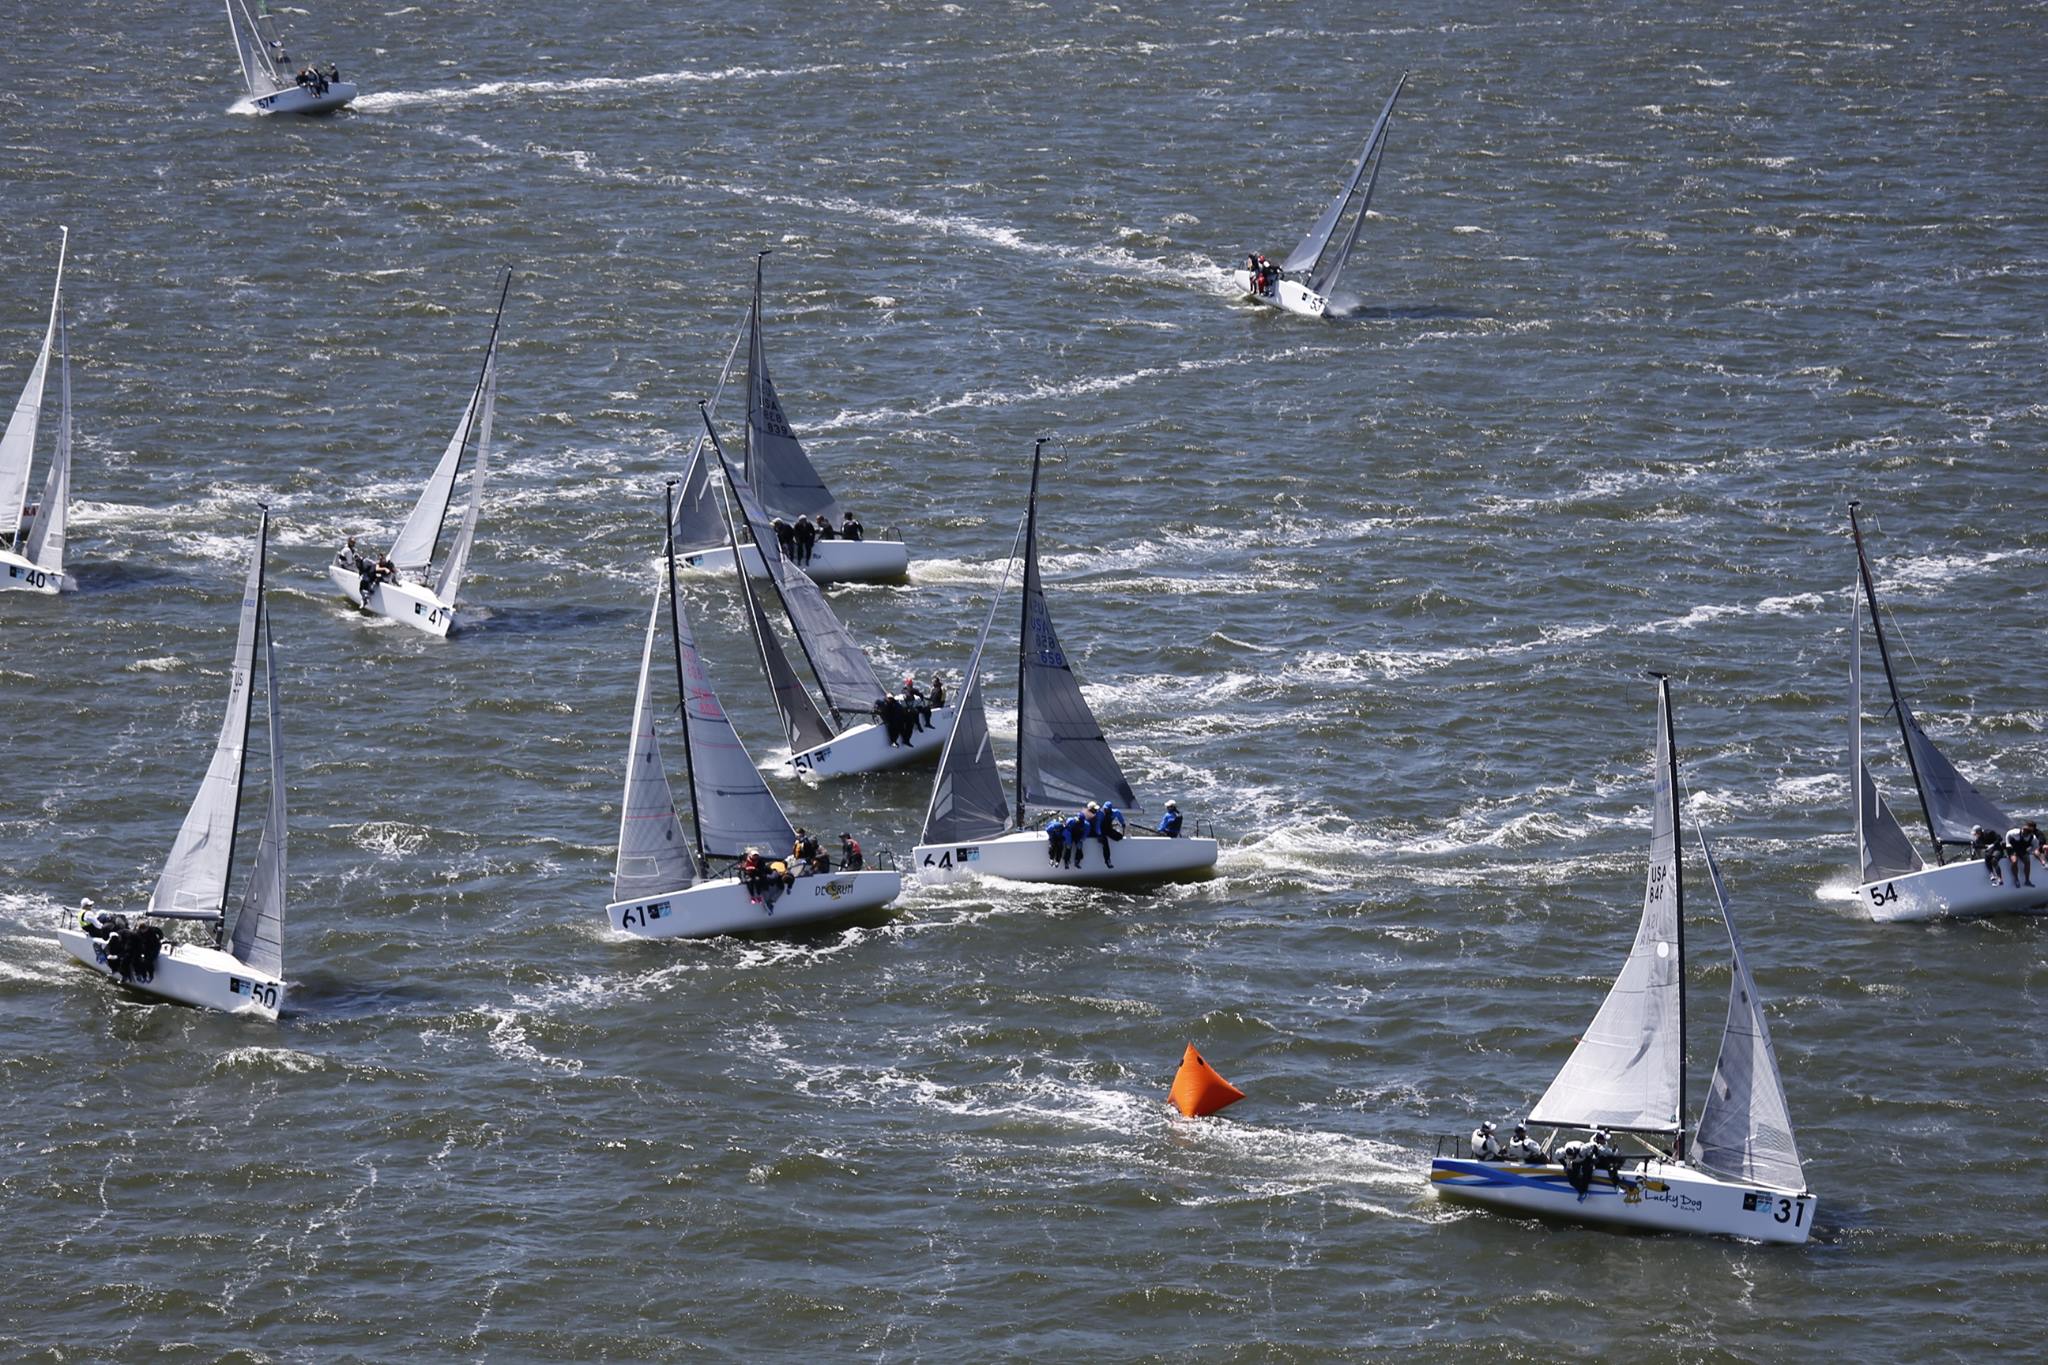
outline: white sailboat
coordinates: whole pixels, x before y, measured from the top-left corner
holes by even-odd
[[[830,720],[818,709],[773,633],[746,572],[734,570],[763,668],[775,699],[791,753],[783,765],[790,775],[820,780],[936,760],[957,713],[951,705],[931,709],[928,724],[914,724],[906,740],[892,740],[888,728],[874,717],[887,691],[877,677],[868,656],[834,612],[818,584],[788,563],[768,526],[767,516],[744,481],[735,478],[704,407],[700,404],[712,449],[749,531],[751,544],[740,541],[736,523],[728,516],[729,545],[734,551],[755,550],[766,568],[766,576],[822,695]],[[743,562],[736,553],[730,561],[735,567]]]
[[[275,655],[263,592],[268,513],[261,516],[245,584],[226,708],[213,756],[145,910],[136,918],[86,911],[57,930],[59,944],[82,964],[142,993],[204,1008],[276,1019],[285,997],[282,957],[287,817]],[[254,695],[259,626],[265,675],[269,765],[268,807],[239,906],[230,917],[229,894],[236,862],[237,830],[245,781],[247,732]],[[167,940],[154,922],[192,922],[212,929],[212,943]]]
[[[55,594],[72,586],[63,569],[69,509],[72,424],[68,346],[62,307],[62,283],[69,229],[63,227],[55,287],[44,342],[0,439],[0,519],[7,536],[0,543],[0,589]],[[39,502],[27,503],[33,457],[53,348],[58,358],[60,407],[55,445]]]
[[[497,382],[496,366],[502,317],[512,275],[507,272],[480,374],[454,433],[413,508],[392,541],[388,556],[391,572],[380,574],[376,565],[344,548],[329,566],[330,581],[354,604],[442,639],[452,628],[482,505],[489,467]],[[471,477],[469,502],[437,575],[431,573],[465,452],[473,437],[476,451]]]
[[[1127,885],[1209,875],[1218,859],[1218,841],[1208,837],[1164,837],[1131,830],[1107,855],[1097,839],[1084,840],[1079,863],[1053,860],[1046,832],[1026,827],[1030,808],[1074,813],[1091,801],[1114,800],[1123,811],[1134,813],[1141,808],[1083,694],[1051,621],[1037,561],[1037,501],[1042,441],[1035,447],[1027,512],[1020,533],[1023,579],[1018,654],[1018,711],[1014,813],[1009,803],[993,752],[981,691],[981,661],[1008,576],[1007,567],[979,637],[956,704],[958,714],[942,755],[914,861],[920,879],[941,884],[976,874],[1073,885]]]
[[[1668,681],[1660,676],[1650,860],[1644,906],[1632,949],[1601,1008],[1531,1115],[1530,1126],[1583,1131],[1602,1128],[1627,1137],[1639,1153],[1597,1163],[1590,1154],[1569,1160],[1475,1160],[1461,1154],[1455,1140],[1431,1162],[1430,1181],[1438,1196],[1502,1209],[1600,1225],[1803,1243],[1810,1234],[1816,1202],[1804,1178],[1765,1017],[1733,926],[1718,868],[1702,834],[1699,840],[1730,944],[1732,977],[1728,1012],[1714,1074],[1692,1143],[1687,1143],[1685,946],[1682,877],[1678,843],[1677,774]]]
[[[842,507],[809,459],[787,419],[764,358],[761,321],[761,261],[769,252],[757,254],[753,294],[746,324],[748,334],[747,405],[740,474],[770,518],[792,524],[800,517],[821,517],[836,530],[843,524]],[[900,582],[908,578],[908,551],[901,540],[835,537],[817,540],[807,561],[797,566],[816,582]],[[685,492],[679,507],[679,550],[684,567],[723,572],[732,562],[723,523],[694,470],[686,470]],[[764,577],[768,571],[755,547],[747,545],[740,555],[753,577]]]
[[[354,83],[342,80],[332,66],[320,67],[316,64],[294,67],[265,0],[225,0],[227,13],[247,91],[244,103],[261,113],[326,114],[353,102],[359,91]]]
[[[2048,912],[2048,875],[2032,878],[2039,866],[2026,869],[2016,878],[2008,862],[1995,882],[1980,857],[1968,856],[1945,863],[1946,850],[1971,847],[1973,826],[1981,826],[2002,838],[2014,822],[1964,777],[1926,735],[1899,688],[1892,665],[1857,515],[1858,502],[1850,503],[1850,516],[1858,563],[1858,582],[1851,587],[1850,658],[1851,695],[1849,765],[1861,901],[1874,921],[1905,921],[2011,912]],[[1863,757],[1861,612],[1866,601],[1909,767],[1927,825],[1934,866],[1924,863],[1888,806]]]
[[[1367,140],[1338,194],[1331,200],[1293,251],[1275,268],[1261,259],[1261,269],[1238,269],[1233,276],[1239,288],[1256,302],[1310,317],[1326,317],[1366,219],[1383,160],[1390,118],[1410,74],[1404,72],[1386,103]],[[1338,228],[1355,196],[1359,200],[1349,230],[1337,238]],[[1371,178],[1364,175],[1371,164]]]
[[[751,847],[771,859],[782,858],[794,845],[794,828],[755,767],[713,690],[675,587],[676,563],[672,506],[668,509],[667,570],[655,593],[643,645],[623,799],[613,895],[606,914],[612,929],[643,938],[697,937],[806,927],[887,905],[901,893],[901,875],[891,869],[802,873],[789,884],[750,889],[733,867]],[[649,688],[664,589],[667,594],[677,688],[682,701],[682,737],[694,841],[685,838],[662,758]],[[711,873],[713,860],[728,861],[723,874]]]

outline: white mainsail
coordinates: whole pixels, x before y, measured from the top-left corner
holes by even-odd
[[[835,523],[841,516],[840,506],[805,452],[786,417],[765,361],[761,324],[761,264],[766,252],[757,256],[752,308],[747,382],[748,406],[741,466],[745,479],[772,515],[791,519],[806,515],[822,515]]]
[[[494,358],[487,363],[482,408],[478,423],[476,456],[472,469],[470,498],[435,587],[435,597],[449,606],[455,606],[462,582],[466,575],[467,563],[474,541],[484,495],[490,463],[492,429],[497,388]]]
[[[1694,826],[1731,948],[1731,983],[1728,1012],[1716,1064],[1690,1156],[1692,1165],[1736,1180],[1801,1192],[1807,1187],[1793,1134],[1786,1098],[1767,1023],[1734,926],[1719,868],[1702,830]]]
[[[1018,819],[1023,820],[1026,805],[1071,808],[1114,797],[1126,812],[1141,809],[1058,641],[1039,574],[1036,526],[1040,455],[1035,449],[1023,547],[1023,617],[1019,642]]]
[[[1325,283],[1332,286],[1357,238],[1356,223],[1337,257],[1327,261],[1323,259],[1330,240],[1368,165],[1381,147],[1391,115],[1410,74],[1404,72],[1385,105],[1362,150],[1339,191],[1314,222],[1300,243],[1283,261],[1281,268],[1288,271],[1308,271],[1310,286],[1320,292],[1325,292]],[[1369,207],[1372,188],[1368,185],[1365,201],[1358,210],[1357,221],[1362,222]],[[1379,168],[1375,163],[1373,177],[1375,184]]]
[[[286,83],[275,65],[284,57],[282,45],[276,40],[274,27],[267,12],[263,10],[260,24],[256,14],[251,12],[245,0],[226,0],[226,8],[246,86],[251,97],[261,97],[285,88]],[[275,42],[275,52],[265,50]],[[258,0],[258,10],[262,12],[262,2]]]
[[[1682,978],[1683,974],[1682,901],[1668,685],[1661,682],[1653,778],[1652,835],[1644,906],[1634,944],[1605,1001],[1568,1060],[1532,1112],[1531,1122],[1576,1127],[1604,1126],[1644,1132],[1676,1132],[1680,1126],[1683,1056]]]
[[[982,694],[981,677],[983,655],[1024,529],[1021,523],[975,647],[955,707],[955,722],[945,741],[923,827],[922,844],[940,844],[996,838],[1009,830],[1009,804],[994,755]]]
[[[245,743],[252,698],[252,676],[257,620],[260,613],[268,517],[264,512],[246,577],[226,708],[212,759],[153,891],[149,905],[151,911],[224,911],[243,779]]]
[[[268,807],[242,908],[236,920],[230,944],[232,955],[250,968],[274,976],[283,976],[282,939],[285,905],[285,880],[288,819],[283,766],[280,705],[276,676],[276,659],[267,612],[262,620],[267,692],[267,721],[270,768]]]
[[[416,581],[423,578],[431,566],[452,498],[463,452],[475,432],[487,385],[493,380],[501,322],[512,276],[507,272],[481,370],[455,430],[412,510],[392,540],[389,555],[398,572]],[[482,491],[480,479],[476,485],[478,497]],[[469,547],[462,547],[465,561]]]
[[[1861,709],[1862,677],[1861,605],[1859,584],[1851,584],[1850,652],[1850,749],[1849,774],[1855,809],[1855,835],[1859,858],[1860,879],[1867,883],[1922,870],[1924,864],[1880,792],[1863,757],[1862,713]]]
[[[648,704],[652,658],[667,581],[656,587],[644,642],[636,692],[632,733],[629,748],[614,883],[614,899],[621,901],[684,888],[696,883],[696,862],[676,814],[673,791],[664,766],[656,729],[656,711]]]
[[[59,328],[60,410],[55,449],[36,514],[30,526],[25,557],[38,566],[53,573],[61,573],[67,537],[73,433],[67,334],[60,315]]]
[[[0,432],[0,532],[11,544],[19,536],[29,483],[30,468],[39,425],[49,365],[58,334],[64,262],[68,249],[68,228],[63,228],[56,279],[45,336],[37,358],[4,430]]]

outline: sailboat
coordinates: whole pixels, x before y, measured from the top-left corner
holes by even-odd
[[[708,439],[752,540],[744,546],[728,514],[728,534],[734,570],[750,626],[792,752],[784,764],[790,774],[821,780],[858,773],[884,770],[936,759],[957,713],[952,705],[931,709],[928,724],[917,724],[905,742],[892,742],[887,727],[871,717],[885,691],[867,656],[832,609],[819,585],[788,562],[768,526],[767,516],[744,481],[734,477],[705,406],[700,404]],[[796,674],[767,621],[739,555],[743,548],[756,550],[767,571],[766,579],[784,612],[831,716],[828,723]]]
[[[1410,73],[1402,73],[1342,187],[1309,228],[1307,234],[1277,268],[1262,269],[1257,279],[1250,268],[1237,270],[1233,276],[1239,288],[1256,302],[1306,316],[1326,317],[1366,219],[1383,160],[1389,121]],[[1338,238],[1338,228],[1355,196],[1359,201],[1348,231]],[[1367,164],[1371,164],[1371,177],[1366,179]]]
[[[1698,839],[1731,950],[1731,994],[1716,1066],[1691,1144],[1686,1129],[1686,947],[1678,825],[1675,741],[1668,680],[1657,674],[1659,694],[1650,857],[1644,905],[1631,951],[1599,1011],[1532,1113],[1529,1126],[1581,1131],[1602,1128],[1627,1137],[1640,1152],[1596,1167],[1591,1160],[1485,1160],[1440,1152],[1431,1164],[1431,1185],[1440,1197],[1594,1224],[1803,1244],[1811,1231],[1816,1200],[1806,1185],[1765,1016],[1732,922],[1720,872],[1702,832]]]
[[[1110,863],[1096,840],[1087,840],[1078,866],[1052,861],[1046,833],[1026,827],[1030,807],[1073,813],[1091,801],[1113,800],[1127,813],[1141,809],[1089,705],[1053,627],[1038,565],[1037,508],[1043,440],[1035,444],[1027,510],[1011,560],[1022,557],[1022,613],[1018,644],[1018,703],[1014,812],[1009,804],[994,755],[981,690],[981,662],[1009,574],[1008,563],[975,647],[956,705],[958,714],[942,755],[914,861],[918,876],[927,882],[946,883],[977,873],[1023,881],[1086,885],[1123,885],[1210,874],[1218,858],[1218,843],[1213,837],[1156,837],[1134,831],[1114,845]]]
[[[453,625],[480,514],[489,466],[497,381],[496,369],[501,321],[512,276],[507,272],[480,374],[454,433],[413,508],[392,541],[388,556],[395,573],[380,577],[373,565],[344,548],[329,566],[330,580],[353,604],[444,639]],[[468,504],[436,577],[432,571],[465,450],[473,438],[476,450]]]
[[[1850,502],[1851,531],[1857,554],[1858,582],[1851,587],[1849,777],[1851,785],[1860,898],[1875,921],[1899,921],[2048,910],[2048,874],[2031,887],[2007,865],[1996,883],[1980,858],[1967,856],[1954,863],[1945,863],[1946,849],[1971,847],[1973,826],[1981,826],[2002,837],[2015,822],[1965,778],[1925,734],[1899,687],[1892,665],[1857,515],[1858,502]],[[1934,866],[1924,862],[1887,804],[1863,757],[1861,612],[1866,602],[1912,778],[1928,830]]]
[[[669,493],[666,576],[657,585],[643,644],[626,773],[613,894],[606,913],[612,929],[643,938],[698,937],[809,926],[887,905],[901,893],[901,875],[891,869],[798,874],[789,885],[749,889],[733,866],[751,848],[771,859],[782,858],[794,843],[794,828],[755,767],[713,690],[676,588],[673,481]],[[683,703],[683,751],[694,839],[685,838],[661,754],[650,693],[652,662],[666,591],[677,689]],[[714,859],[729,863],[721,874],[712,874]]]
[[[267,506],[262,513],[245,582],[227,701],[216,749],[145,909],[137,919],[86,910],[56,933],[60,945],[82,964],[142,993],[204,1008],[276,1019],[285,997],[282,957],[287,817],[275,652],[263,593],[268,521]],[[269,776],[267,811],[239,905],[231,916],[229,908],[246,771],[246,740],[253,700],[260,626],[266,688]],[[154,922],[194,922],[212,929],[211,943],[167,940]]]
[[[62,282],[69,230],[64,227],[48,325],[42,347],[0,439],[0,512],[8,539],[0,545],[0,588],[54,594],[71,586],[63,570],[69,506],[72,433],[68,347],[62,308]],[[26,503],[52,348],[58,355],[60,410],[55,446],[39,502]]]
[[[822,517],[835,530],[835,538],[817,540],[808,562],[797,566],[816,582],[899,582],[908,578],[908,551],[902,540],[839,538],[843,509],[810,460],[789,423],[767,366],[762,341],[761,310],[763,252],[757,254],[752,300],[745,326],[748,334],[747,405],[740,474],[770,518],[793,523],[800,517]],[[705,501],[694,469],[685,471],[686,491],[682,505],[681,556],[684,567],[721,572],[732,564],[722,522]],[[750,573],[758,579],[768,572],[757,550],[749,545],[741,553]]]
[[[248,94],[245,102],[260,113],[325,114],[344,107],[357,97],[356,84],[342,80],[332,68],[302,67],[295,70],[265,0],[226,0],[227,15]],[[312,73],[301,81],[300,71]]]

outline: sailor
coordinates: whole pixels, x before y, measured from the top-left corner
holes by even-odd
[[[927,721],[931,711],[942,709],[946,706],[946,692],[943,673],[935,670],[927,698]]]
[[[1047,837],[1047,849],[1049,862],[1056,866],[1064,866],[1066,858],[1066,818],[1057,812],[1053,812],[1043,827]]]
[[[864,868],[864,857],[859,843],[847,832],[843,832],[840,836],[842,854],[840,865],[841,871],[858,871]]]
[[[1157,833],[1168,838],[1180,837],[1183,826],[1183,817],[1179,811],[1175,800],[1169,799],[1164,804],[1164,811],[1157,827]]]
[[[2031,866],[2041,842],[2041,837],[2036,822],[2031,820],[2006,832],[2004,840],[2014,884],[2032,887]]]
[[[856,541],[862,540],[864,528],[849,510],[844,513],[839,531],[840,537],[847,540]]]
[[[817,539],[817,529],[809,516],[799,516],[792,533],[795,551],[795,562],[800,565],[808,565],[812,559],[813,549]]]
[[[901,704],[907,721],[906,738],[918,728],[930,728],[929,711],[923,705],[923,692],[912,675],[906,675],[902,681]]]
[[[1973,854],[1982,854],[1991,885],[2003,885],[2003,880],[2000,874],[2000,865],[2005,852],[2004,840],[1981,825],[1973,825],[1971,848]]]
[[[790,862],[805,871],[809,870],[820,854],[820,842],[803,827],[796,827]]]
[[[1596,1128],[1591,1145],[1594,1158],[1600,1168],[1606,1170],[1611,1178],[1620,1184],[1620,1155],[1612,1136],[1603,1125]]]
[[[1104,817],[1103,809],[1099,802],[1090,801],[1086,806],[1083,814],[1084,826],[1084,838],[1092,837],[1099,842],[1105,867],[1113,867],[1110,851],[1109,823]]]
[[[1503,1159],[1505,1152],[1495,1137],[1496,1125],[1491,1121],[1484,1121],[1472,1132],[1470,1140],[1473,1159],[1481,1161],[1497,1161]]]
[[[353,571],[359,571],[361,567],[360,556],[356,549],[356,538],[352,535],[348,535],[344,545],[337,553],[335,560],[336,566]]]
[[[1564,1168],[1567,1181],[1577,1193],[1579,1202],[1584,1202],[1590,1188],[1595,1167],[1595,1156],[1593,1144],[1575,1139],[1564,1144],[1556,1155],[1557,1162]]]
[[[96,924],[94,913],[95,902],[89,897],[85,897],[80,901],[79,930],[90,937],[94,935]]]
[[[340,83],[341,77],[337,65],[330,61],[326,66],[324,74],[330,84]]]
[[[1068,816],[1065,822],[1065,830],[1067,861],[1062,865],[1080,869],[1085,857],[1085,840],[1087,832],[1086,816],[1078,812]]]
[[[889,747],[897,747],[902,739],[903,724],[901,703],[895,696],[886,694],[876,700],[871,710],[884,730]]]
[[[749,847],[736,868],[752,902],[760,903],[766,880],[767,868],[758,847]]]
[[[1506,1160],[1528,1164],[1546,1164],[1547,1156],[1541,1145],[1529,1137],[1526,1125],[1516,1124],[1512,1140],[1506,1145]]]
[[[835,539],[837,534],[826,516],[820,512],[815,519],[817,537],[820,542]]]
[[[1097,813],[1098,835],[1102,844],[1105,866],[1112,866],[1109,845],[1112,840],[1119,841],[1124,838],[1128,825],[1123,814],[1115,805],[1113,799],[1102,804]]]
[[[771,525],[784,558],[794,558],[794,529],[778,515],[772,519]]]

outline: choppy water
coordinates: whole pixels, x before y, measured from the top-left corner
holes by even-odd
[[[16,6],[0,58],[0,379],[16,385],[39,334],[58,222],[71,224],[79,440],[74,597],[1,601],[0,1000],[6,1001],[3,1346],[34,1359],[1163,1358],[1554,1358],[1563,1350],[1687,1359],[2021,1354],[2039,1341],[2044,944],[2038,921],[1875,928],[1848,896],[1843,765],[1844,501],[1860,494],[1930,729],[1986,788],[2023,812],[2048,798],[2039,675],[2048,206],[2041,10],[2027,5],[1538,6],[1506,19],[1447,5],[674,7],[590,3],[323,7],[286,23],[369,91],[348,117],[291,124],[234,116],[230,49],[207,7],[84,3]],[[989,886],[907,896],[897,917],[800,941],[633,946],[599,929],[659,479],[691,433],[764,245],[777,378],[814,455],[871,526],[898,525],[917,553],[914,583],[834,594],[886,663],[960,667],[997,575],[1033,435],[1060,438],[1044,506],[1057,617],[1137,786],[1225,826],[1219,878],[1148,898]],[[1719,835],[1822,1211],[1805,1250],[1612,1236],[1445,1210],[1421,1191],[1432,1137],[1529,1104],[1594,1010],[1638,907],[1652,698],[1643,667],[1672,670],[1690,805]],[[220,699],[240,548],[263,493],[279,514],[272,576],[293,783],[291,1013],[276,1028],[135,1003],[66,963],[47,935],[60,906],[143,896],[203,762]],[[501,264],[516,265],[498,422],[506,456],[474,561],[469,626],[445,645],[356,618],[327,592],[320,566],[341,532],[393,525],[464,401]],[[1234,303],[1222,269],[1246,248],[1290,245],[1402,69],[1411,68],[1350,324],[1318,326]],[[790,797],[797,819],[908,851],[926,794],[919,778],[888,778]],[[758,750],[773,733],[726,590],[693,586],[715,675]],[[1190,1038],[1253,1098],[1214,1123],[1169,1118],[1164,1086]],[[1695,1079],[1704,1080],[1725,977],[1709,950],[1696,977]]]

